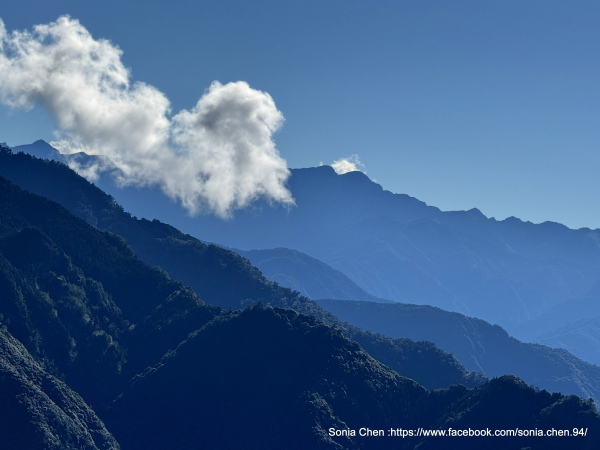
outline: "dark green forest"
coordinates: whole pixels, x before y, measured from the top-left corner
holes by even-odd
[[[0,174],[28,190],[56,201],[90,224],[125,237],[138,257],[151,266],[160,266],[172,277],[189,286],[209,304],[236,309],[261,301],[265,304],[285,308],[289,307],[339,327],[380,361],[396,370],[400,374],[414,379],[431,389],[458,383],[474,386],[481,382],[481,375],[467,372],[461,365],[475,372],[483,372],[489,377],[516,374],[528,383],[547,390],[579,395],[586,398],[600,398],[600,368],[580,360],[567,352],[537,345],[524,344],[509,336],[499,327],[493,327],[484,321],[426,306],[391,304],[384,305],[349,302],[328,303],[325,311],[321,306],[325,300],[319,300],[319,304],[267,280],[248,260],[231,251],[212,245],[208,245],[164,223],[132,217],[111,197],[61,163],[37,158],[21,153],[5,152],[0,158]],[[290,265],[292,258],[304,261],[309,278],[316,278],[316,272],[326,273],[327,266],[302,254],[285,249],[274,251],[244,252],[253,258],[277,257]],[[405,352],[428,363],[411,364],[402,356]],[[453,354],[462,365],[450,355],[440,351],[431,342]],[[428,370],[439,363],[437,370]]]
[[[61,164],[1,150],[0,165],[21,187],[0,176],[0,323],[1,441],[16,449],[108,448],[137,449],[191,448],[268,449],[417,448],[597,448],[600,441],[600,417],[592,401],[540,390],[510,375],[488,380],[466,369],[456,358],[429,342],[387,337],[349,325],[298,293],[267,280],[248,260],[218,246],[205,244],[165,224],[131,217],[111,198]],[[348,430],[364,427],[375,429],[519,428],[524,429],[588,429],[587,437],[549,438],[475,438],[330,436],[329,429]]]

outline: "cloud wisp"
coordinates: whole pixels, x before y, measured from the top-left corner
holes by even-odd
[[[15,31],[9,34],[0,19],[0,101],[9,106],[26,109],[41,105],[50,111],[57,123],[57,141],[52,143],[62,154],[71,155],[80,152],[99,156],[91,166],[80,166],[75,158],[69,158],[70,166],[92,180],[101,172],[110,170],[119,185],[158,186],[172,199],[179,202],[193,215],[201,211],[211,211],[224,218],[231,216],[233,209],[244,207],[259,197],[288,205],[295,203],[285,185],[290,174],[285,161],[279,154],[271,137],[284,121],[283,116],[268,93],[253,89],[245,81],[224,84],[214,81],[192,110],[181,111],[172,116],[168,98],[154,87],[142,82],[132,82],[129,70],[121,62],[122,51],[108,40],[96,39],[76,20],[64,15],[55,22],[35,26],[32,31]]]
[[[355,171],[360,171],[364,172],[365,165],[360,161],[359,156],[356,154],[349,157],[336,160],[330,165],[335,171],[339,175]]]

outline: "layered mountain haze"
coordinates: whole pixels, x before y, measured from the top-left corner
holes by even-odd
[[[342,273],[371,296],[407,303],[429,304],[499,324],[521,340],[549,343],[544,336],[578,320],[600,316],[597,284],[600,265],[599,230],[571,230],[561,225],[549,222],[538,225],[510,218],[503,221],[487,218],[477,210],[444,212],[408,196],[385,191],[361,172],[350,172],[340,175],[327,165],[312,169],[293,169],[289,186],[298,206],[293,209],[281,208],[259,202],[226,223],[212,217],[190,218],[179,208],[155,190],[118,189],[107,176],[96,181],[104,190],[119,198],[132,213],[142,216],[164,218],[182,230],[205,240],[241,249],[266,249],[272,247],[289,247],[317,259]],[[586,331],[570,337],[560,332],[551,344],[572,350],[592,363],[598,360],[593,337]],[[302,288],[294,274],[283,270],[289,261],[265,269],[293,288]],[[14,150],[53,152],[47,144],[40,142],[35,145],[19,147]],[[343,299],[336,294],[324,297]]]
[[[238,211],[235,218],[225,223],[210,217],[190,219],[173,204],[156,200],[155,192],[134,190],[118,191],[107,179],[98,181],[102,188],[123,200],[127,208],[137,215],[169,219],[171,223],[186,232],[205,240],[244,250],[284,247],[297,250],[320,260],[346,275],[369,294],[394,301],[432,305],[498,323],[520,338],[529,340],[554,328],[537,319],[557,305],[585,295],[598,280],[600,253],[598,230],[571,230],[561,225],[549,222],[537,225],[512,218],[501,221],[486,217],[477,210],[444,212],[408,196],[385,191],[361,172],[349,172],[339,176],[328,165],[311,169],[292,169],[289,186],[298,207],[289,209],[258,202],[246,210]]]
[[[385,301],[367,293],[345,275],[318,260],[300,252],[284,248],[246,251],[235,249],[231,250],[249,259],[254,266],[258,267],[267,279],[298,291],[303,295],[313,299],[322,298],[331,298],[376,301]],[[95,158],[84,154],[79,154],[69,157],[62,155],[55,149],[44,141],[40,140],[31,144],[17,147],[14,151],[22,151],[41,159],[48,159],[63,162],[68,165],[70,159],[74,158],[84,165]]]
[[[40,362],[65,378],[66,385],[36,371],[48,380],[36,398],[28,387],[20,398],[25,406],[49,397],[58,408],[47,402],[43,417],[32,407],[21,407],[22,414],[11,416],[10,425],[20,431],[39,423],[47,432],[42,448],[51,448],[50,439],[57,448],[93,448],[154,449],[204,442],[215,448],[398,448],[398,438],[384,437],[375,441],[357,436],[331,436],[327,429],[364,426],[387,428],[398,425],[417,427],[478,426],[483,418],[500,427],[588,427],[591,433],[577,442],[579,448],[593,448],[599,437],[591,431],[600,429],[600,416],[589,401],[536,391],[514,377],[501,377],[474,389],[461,386],[431,391],[376,361],[346,335],[370,335],[349,326],[344,330],[295,311],[257,305],[240,311],[225,311],[205,305],[192,290],[169,278],[163,270],[149,267],[138,259],[124,238],[90,225],[48,199],[26,192],[0,177],[0,232],[2,257],[1,312],[7,342],[12,350],[6,353],[10,365],[28,365],[30,373]],[[205,268],[215,267],[207,277],[226,286],[215,274],[226,273],[231,283],[246,278],[236,289],[261,283],[263,297],[273,303],[291,302],[308,308],[315,304],[269,282],[252,271],[245,260],[222,249],[188,240],[187,246],[205,250]],[[443,377],[449,355],[429,345],[396,339],[398,366],[413,367],[431,379]],[[109,208],[100,221],[126,214],[106,195],[96,190],[78,190],[69,182],[58,190],[90,194],[90,202],[107,199]],[[72,174],[66,166],[4,151],[3,158],[37,163],[40,175],[49,168]],[[437,438],[417,437],[402,439],[402,447],[442,448]],[[519,445],[542,449],[539,439],[515,438]],[[107,429],[82,402],[94,398],[94,411],[107,425]],[[176,235],[176,230],[157,222],[134,221],[148,224]],[[511,403],[499,412],[488,407],[503,399]],[[224,302],[237,302],[234,291],[223,290]],[[374,336],[370,341],[375,353],[384,347],[375,345],[386,338]],[[27,436],[21,436],[20,446],[38,445]],[[503,440],[491,438],[489,448],[500,448]],[[11,401],[0,408],[3,417],[8,416]],[[472,440],[462,442],[464,448],[477,448]],[[77,386],[83,401],[68,389]],[[82,186],[92,185],[73,174]],[[18,344],[7,333],[21,336]],[[51,392],[52,382],[61,392]],[[24,371],[21,383],[28,382]]]
[[[381,299],[367,293],[345,275],[320,261],[305,254],[294,250],[283,248],[244,251],[236,249],[231,250],[250,260],[263,274],[266,278],[279,284],[296,290],[306,297],[313,299],[327,298],[385,302],[390,302],[389,300]]]
[[[163,223],[132,218],[115,201],[63,164],[36,159],[24,154],[14,155],[8,150],[0,155],[2,162],[0,168],[11,174],[11,178],[32,191],[44,193],[54,199],[60,199],[62,203],[87,222],[127,237],[129,242],[125,249],[131,253],[130,244],[140,258],[149,264],[161,267],[173,276],[190,285],[208,303],[222,307],[238,309],[258,302],[296,310],[332,324],[341,329],[350,337],[377,354],[377,358],[403,375],[417,379],[428,388],[438,388],[457,383],[473,386],[482,383],[482,378],[476,374],[470,374],[455,358],[429,343],[418,343],[405,339],[392,339],[363,331],[340,321],[334,316],[326,312],[315,303],[290,290],[267,281],[249,261],[232,252],[214,245],[207,245]],[[183,289],[178,289],[178,293],[187,295]],[[412,354],[415,359],[405,358]]]
[[[359,323],[342,311],[334,311],[328,304],[325,309],[339,313],[345,323],[316,304],[265,280],[249,262],[228,250],[205,244],[165,224],[131,217],[108,196],[62,164],[36,159],[26,155],[5,153],[1,161],[2,173],[29,190],[46,195],[60,202],[75,214],[89,222],[124,236],[140,258],[152,265],[159,265],[172,276],[191,286],[207,303],[235,309],[260,301],[275,306],[291,308],[337,326],[377,359],[403,375],[411,377],[429,388],[442,387],[452,383],[477,384],[477,379],[436,347],[425,342],[414,343],[406,338],[437,343],[456,357],[472,370],[485,372],[489,377],[516,373],[528,383],[543,388],[595,398],[599,398],[598,384],[600,369],[577,359],[568,353],[522,343],[508,336],[505,331],[484,322],[433,308],[410,305],[390,305],[388,309],[374,303],[372,311],[380,311],[384,317],[379,324],[375,324],[377,315],[366,314],[368,307],[361,308]],[[261,261],[275,259],[273,267],[282,271],[297,258],[317,268],[307,273],[325,275],[330,268],[307,256],[286,249],[246,252]],[[406,356],[422,361],[422,365],[402,362]],[[353,325],[372,330],[383,335],[366,333]],[[417,317],[412,311],[431,312]],[[360,303],[339,302],[358,307]],[[435,367],[435,371],[420,369]]]
[[[534,341],[553,347],[559,347],[564,348],[577,357],[600,366],[600,317],[596,316],[590,318],[573,321],[556,329],[538,336]]]
[[[318,304],[341,319],[361,328],[396,338],[401,337],[434,342],[438,346],[453,355],[470,370],[480,371],[488,377],[495,377],[510,373],[536,386],[542,386],[550,391],[577,392],[586,397],[598,398],[600,382],[600,367],[577,358],[566,350],[559,348],[552,348],[550,337],[548,346],[521,342],[512,337],[503,329],[497,325],[492,325],[482,320],[428,306],[404,304],[386,304],[367,302],[317,299]]]
[[[581,8],[565,8],[540,16],[537,5],[521,8],[519,15],[506,6],[479,6],[460,12],[453,6],[286,4],[259,5],[238,2],[72,5],[83,21],[58,11],[56,5],[7,5],[0,20],[0,115],[6,142],[36,142],[12,147],[0,142],[0,450],[163,450],[167,449],[320,450],[599,450],[600,436],[600,229],[571,229],[561,223],[487,217],[476,205],[500,217],[558,217],[566,224],[593,223],[594,153],[593,86],[584,79],[593,58],[594,15]],[[384,190],[372,174],[389,187],[434,200],[441,209],[406,194]],[[33,15],[38,24],[22,31],[6,27],[29,23]],[[497,39],[509,28],[510,39]]]
[[[442,212],[413,198],[384,191],[359,171],[338,175],[331,168],[324,166],[319,168],[293,170],[289,185],[299,207],[288,211],[265,207],[239,212],[235,220],[219,226],[211,219],[196,221],[194,234],[200,234],[211,240],[243,248],[264,248],[282,246],[297,249],[321,260],[344,273],[373,295],[403,302],[428,304],[479,317],[505,326],[517,334],[520,329],[518,324],[540,315],[556,304],[583,294],[597,281],[600,256],[597,230],[570,230],[558,224],[547,223],[539,225],[525,223],[513,218],[501,222],[486,218],[477,210],[461,212]]]

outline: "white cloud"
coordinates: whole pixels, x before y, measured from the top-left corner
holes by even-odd
[[[81,173],[93,179],[100,171],[111,170],[120,185],[157,185],[173,199],[178,201],[193,214],[209,209],[222,217],[228,217],[234,208],[242,208],[258,197],[291,205],[293,200],[285,185],[289,172],[285,160],[281,158],[271,137],[285,120],[270,95],[251,88],[244,82],[222,84],[214,82],[191,111],[184,110],[171,117],[170,103],[165,95],[152,86],[141,82],[132,82],[130,74],[121,61],[122,50],[107,40],[96,40],[78,21],[65,16],[50,24],[35,26],[32,33],[26,31],[8,33],[0,19],[0,100],[10,106],[27,109],[39,104],[47,108],[54,116],[58,126],[58,141],[51,143],[64,155],[83,151],[91,155],[101,155],[92,166],[81,166],[72,158],[70,164]]]
[[[355,154],[347,158],[342,158],[334,161],[330,166],[335,170],[337,174],[342,174],[355,171],[364,171],[365,166],[360,160],[358,155]]]

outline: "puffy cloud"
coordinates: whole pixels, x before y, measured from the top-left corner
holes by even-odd
[[[348,172],[359,171],[364,171],[364,164],[360,162],[359,156],[355,154],[347,158],[342,158],[334,161],[330,166],[335,170],[337,174],[343,174]]]
[[[33,32],[24,31],[8,33],[0,19],[0,100],[10,106],[28,109],[40,103],[55,116],[58,141],[52,143],[60,152],[67,155],[82,152],[98,156],[91,165],[79,164],[77,158],[69,158],[70,165],[84,175],[93,179],[102,171],[110,170],[119,184],[140,186],[157,185],[171,198],[178,201],[193,215],[204,209],[228,218],[234,208],[242,208],[258,197],[291,205],[293,200],[285,185],[289,173],[285,160],[281,158],[271,137],[284,121],[270,94],[253,89],[245,82],[222,84],[214,81],[192,110],[171,115],[170,103],[164,94],[152,86],[141,82],[132,82],[130,74],[121,61],[122,50],[107,40],[97,40],[76,20],[65,16],[50,24],[34,26]]]

